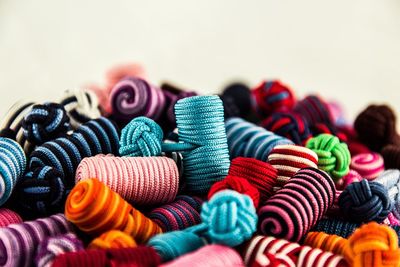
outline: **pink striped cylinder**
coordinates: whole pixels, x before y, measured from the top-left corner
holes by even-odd
[[[0,227],[5,227],[11,224],[18,224],[23,222],[22,218],[15,212],[9,209],[5,208],[0,208]]]
[[[172,159],[165,157],[119,157],[100,155],[83,159],[79,165],[76,172],[76,182],[87,179],[96,178],[105,184],[112,190],[117,193],[128,202],[139,205],[154,205],[168,203],[174,200],[177,194],[179,186],[179,178],[177,165]]]
[[[384,163],[383,159],[381,155],[377,153],[363,153],[355,156],[352,159],[350,167],[354,170],[358,172],[362,177],[368,180],[372,180],[376,178],[380,174],[384,171]]]

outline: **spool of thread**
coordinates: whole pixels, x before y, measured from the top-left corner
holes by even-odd
[[[174,161],[166,157],[116,157],[110,156],[99,155],[83,159],[79,165],[76,172],[76,182],[92,178],[94,177],[105,184],[113,191],[117,193],[124,199],[130,203],[138,205],[153,205],[169,203],[174,200],[178,192],[179,186],[179,176],[177,167]]]
[[[388,169],[381,174],[374,180],[373,181],[381,184],[387,189],[389,198],[392,204],[393,209],[392,210],[393,215],[398,219],[400,219],[400,170],[396,169]]]
[[[112,115],[118,120],[124,122],[128,122],[135,117],[144,116],[157,121],[165,110],[165,97],[161,89],[155,86],[151,85],[146,81],[142,79],[134,77],[127,77],[116,83],[111,91],[110,96],[112,111]]]
[[[389,266],[398,266],[400,261],[400,251],[398,243],[398,237],[395,231],[389,227],[384,225],[380,225],[374,222],[373,222],[360,226],[348,239],[349,248],[352,254],[348,259],[349,262],[352,262],[352,266],[357,267]]]
[[[111,230],[102,234],[91,242],[88,247],[90,249],[104,249],[119,248],[123,248],[136,247],[137,245],[134,239],[129,235],[121,231],[115,230]]]
[[[301,146],[291,145],[278,145],[273,149],[268,157],[268,163],[272,165],[277,171],[277,187],[283,186],[290,178],[294,176],[296,172],[303,168],[311,167],[312,168],[317,168],[318,158],[317,154],[313,151],[307,148]]]
[[[223,110],[222,102],[218,96],[194,96],[179,100],[175,106],[175,110],[179,135],[179,143],[165,143],[161,146],[162,132],[160,126],[150,119],[142,117],[137,118],[132,121],[124,128],[121,139],[121,149],[122,155],[131,155],[156,156],[161,154],[160,147],[165,152],[178,151],[182,152],[184,168],[184,175],[186,179],[186,190],[191,193],[203,195],[207,193],[212,184],[223,179],[227,175],[229,167],[229,154],[224,125]],[[198,112],[191,112],[195,110]]]
[[[296,113],[300,114],[307,122],[310,127],[311,127],[317,123],[323,123],[329,125],[333,125],[333,119],[329,107],[325,101],[321,97],[314,95],[310,95],[296,103],[293,109]]]
[[[245,179],[252,185],[257,188],[260,194],[260,198],[261,204],[267,199],[273,194],[273,188],[276,184],[277,174],[277,170],[272,166],[270,164],[253,158],[237,157],[231,161],[231,165],[229,171],[229,175],[241,177]]]
[[[24,151],[27,156],[34,150],[35,145],[29,142],[24,135],[22,125],[25,115],[29,113],[32,108],[35,104],[34,102],[26,101],[21,100],[15,103],[7,112],[5,116],[2,120],[0,124],[0,137],[10,138],[16,141],[20,144]]]
[[[82,125],[70,136],[47,142],[42,145],[37,147],[34,152],[32,152],[29,164],[30,170],[46,166],[52,167],[61,172],[64,176],[67,185],[70,186],[74,184],[75,171],[80,162],[84,158],[99,154],[111,154],[118,155],[119,132],[114,123],[103,117],[98,119],[92,120]]]
[[[348,244],[348,240],[340,236],[327,234],[323,232],[309,232],[304,240],[303,245],[309,246],[311,247],[320,249],[324,251],[330,252],[334,254],[342,256],[346,259],[352,256],[352,252],[349,249]]]
[[[221,96],[221,100],[223,101],[225,116],[225,118],[236,117],[240,117],[244,118],[248,116],[251,112],[253,108],[251,91],[248,86],[243,83],[239,82],[235,82],[230,84],[223,89]]]
[[[264,234],[286,239],[292,241],[299,241],[322,217],[333,204],[335,193],[335,186],[328,174],[321,170],[313,168],[305,168],[297,172],[278,192],[265,202],[264,206],[261,207],[259,211],[260,230]]]
[[[394,145],[386,145],[382,150],[382,152],[381,152],[384,159],[384,164],[387,170],[388,169],[400,169],[400,146]]]
[[[31,266],[35,255],[36,249],[40,242],[46,238],[70,232],[72,231],[72,226],[61,213],[47,218],[38,219],[34,221],[25,222],[20,224],[12,224],[6,227],[0,228],[0,253],[2,256],[0,262],[0,266]]]
[[[25,170],[26,164],[26,158],[23,150],[21,146],[15,141],[11,139],[7,138],[0,137],[0,206],[4,204],[10,197],[12,192],[18,181],[23,174]]]
[[[350,167],[354,170],[356,170],[362,177],[367,179],[368,180],[372,180],[379,176],[384,170],[384,161],[381,155],[377,153],[368,153],[366,154],[359,154],[355,156],[351,159],[351,163]]]
[[[40,145],[46,142],[66,135],[66,133],[70,130],[70,126],[69,117],[66,111],[62,105],[55,103],[46,103],[42,105],[36,105],[32,106],[31,110],[26,114],[22,122],[23,132],[27,140],[32,143],[36,145]]]
[[[391,144],[400,145],[400,139],[396,131],[396,117],[393,111],[389,106],[385,105],[370,105],[358,115],[354,123],[354,127],[357,133],[360,140],[372,150],[378,152],[386,145]]]
[[[291,266],[303,267],[314,266],[338,266],[345,267],[349,266],[343,257],[333,254],[329,252],[325,252],[317,248],[312,248],[308,246],[304,246],[282,239],[278,239],[271,236],[263,236],[259,235],[254,237],[249,241],[246,244],[242,250],[242,256],[246,266]]]
[[[0,228],[5,227],[11,224],[17,224],[22,223],[23,220],[22,219],[19,214],[14,211],[11,210],[6,208],[0,208]]]
[[[343,190],[350,184],[354,182],[358,182],[362,180],[363,179],[359,173],[357,171],[350,169],[348,174],[342,177],[341,179],[336,182],[336,189],[339,190]]]
[[[112,191],[105,184],[94,178],[81,181],[72,189],[66,201],[65,212],[67,219],[73,223],[81,230],[91,235],[96,236],[109,230],[120,230],[130,235],[140,244],[145,243],[150,237],[162,232],[161,228],[125,201],[116,193]]]
[[[263,161],[267,161],[267,157],[276,145],[293,144],[293,142],[283,137],[277,135],[240,118],[229,118],[225,124],[228,141],[228,145],[231,158],[233,159],[237,157],[248,157],[257,159]]]
[[[101,114],[99,108],[99,102],[97,97],[95,93],[91,91],[82,89],[76,89],[74,90],[66,90],[63,95],[59,102],[63,106],[67,113],[69,117],[72,128],[76,129],[82,124],[94,119],[101,117]]]
[[[307,141],[312,136],[307,123],[303,118],[303,117],[299,115],[292,112],[276,112],[271,115],[261,122],[261,126],[268,130],[273,132],[278,135],[285,137],[289,139],[298,145],[304,145]]]
[[[67,234],[50,237],[46,238],[39,244],[37,253],[35,259],[36,266],[41,267],[51,267],[55,258],[59,255],[69,252],[81,251],[85,248],[82,242],[75,234],[71,233],[67,233]]]
[[[355,182],[347,186],[339,197],[339,203],[340,209],[345,216],[346,219],[356,222],[365,222],[374,221],[381,222],[387,218],[393,207],[386,188],[382,184],[375,182],[369,182],[365,179],[359,182]]]
[[[224,180],[217,182],[211,187],[209,192],[208,195],[208,199],[211,199],[214,194],[220,191],[228,189],[233,190],[242,194],[244,194],[248,196],[252,199],[253,203],[256,208],[258,207],[260,198],[260,194],[257,188],[252,185],[244,178],[242,178],[237,176],[229,175],[228,173],[228,175]]]
[[[243,267],[245,266],[242,259],[238,253],[233,249],[225,246],[217,245],[208,245],[194,252],[186,254],[171,262],[160,265],[160,267],[181,267],[185,266],[200,267],[227,266]]]
[[[65,253],[56,257],[53,263],[52,267],[86,267],[88,266],[93,267],[116,266],[124,266],[147,267],[156,267],[160,265],[161,261],[159,257],[153,248],[141,246],[142,247],[131,248],[109,249],[102,250],[96,249]]]
[[[296,101],[295,97],[291,89],[286,85],[282,83],[278,80],[274,80],[270,81],[264,81],[251,91],[254,98],[256,106],[257,111],[262,115],[269,115],[277,111],[286,110],[290,110],[294,105]]]
[[[336,181],[348,174],[351,161],[351,156],[346,144],[340,142],[338,138],[329,134],[321,134],[317,136],[312,138],[307,142],[306,147],[314,151],[318,156],[318,168],[325,171]]]
[[[182,230],[194,225],[201,223],[200,215],[201,205],[203,201],[197,197],[193,197],[185,195],[175,197],[177,198],[172,202],[156,208],[151,211],[148,215],[148,217],[162,228],[163,232],[167,232],[171,231]]]

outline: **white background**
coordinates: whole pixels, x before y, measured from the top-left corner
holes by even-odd
[[[239,78],[254,86],[265,78],[278,78],[292,86],[299,97],[311,92],[317,92],[327,98],[341,100],[351,118],[370,102],[386,102],[400,112],[400,0],[340,0],[332,1],[310,0],[295,1],[275,0],[244,1],[234,0],[203,0],[199,1],[181,0],[156,1],[146,0],[109,1],[97,0],[0,0],[0,116],[19,98],[29,98],[37,100],[49,100],[58,98],[64,89],[76,87],[88,82],[103,82],[105,70],[116,63],[135,61],[145,64],[151,82],[158,84],[165,79],[207,94],[218,91],[229,79]]]

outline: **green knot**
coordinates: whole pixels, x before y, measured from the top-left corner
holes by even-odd
[[[330,134],[321,134],[313,138],[312,138],[307,142],[306,147],[314,151],[318,156],[318,168],[325,171],[330,174],[335,181],[339,180],[339,179],[348,174],[351,161],[351,156],[347,146],[345,143],[341,143],[337,137]]]

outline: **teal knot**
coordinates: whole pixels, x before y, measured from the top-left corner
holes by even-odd
[[[144,117],[138,117],[129,122],[123,129],[121,133],[120,143],[120,147],[119,152],[121,156],[144,157],[156,156],[161,155],[162,148],[161,147],[163,136],[163,132],[160,126],[155,122],[151,119]]]
[[[204,224],[208,225],[207,235],[211,242],[214,243],[226,245],[233,247],[238,245],[251,238],[256,229],[258,217],[252,199],[248,196],[232,190],[224,190],[215,194],[210,200],[202,205],[201,217]]]
[[[160,234],[155,236],[150,239],[147,245],[153,247],[161,257],[164,262],[172,260],[180,256],[185,254],[196,250],[205,245],[204,240],[195,234],[190,232],[180,231],[167,232],[169,233]]]

